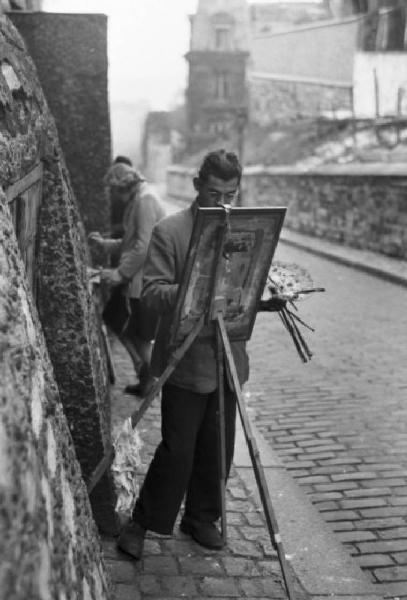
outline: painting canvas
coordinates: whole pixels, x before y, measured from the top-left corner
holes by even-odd
[[[227,210],[220,208],[197,208],[183,279],[179,287],[170,338],[170,345],[174,347],[180,344],[204,315],[209,323],[215,316],[213,311],[214,301],[224,306],[223,315],[230,340],[246,340],[250,338],[256,316],[258,303],[263,291],[286,211],[286,207],[272,207],[246,208],[234,207]]]

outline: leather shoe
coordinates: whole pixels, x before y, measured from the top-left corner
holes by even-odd
[[[134,385],[129,385],[125,387],[124,391],[125,393],[138,396],[142,398],[146,397],[155,383],[155,378],[151,375],[149,365],[145,362],[140,369],[139,376],[139,383]]]
[[[198,521],[189,517],[184,516],[181,521],[180,525],[180,529],[183,533],[188,534],[198,543],[206,548],[215,549],[220,549],[224,546],[224,542],[220,533],[216,526],[212,523]]]
[[[139,560],[141,557],[143,550],[146,531],[142,526],[132,520],[131,522],[124,526],[119,536],[117,543],[119,549]]]
[[[127,385],[124,389],[124,393],[134,395],[140,395],[140,385],[139,383],[137,384],[131,384]]]
[[[141,398],[146,397],[152,388],[156,380],[152,377],[142,383],[136,384],[131,384],[127,385],[124,389],[124,393],[137,396]]]

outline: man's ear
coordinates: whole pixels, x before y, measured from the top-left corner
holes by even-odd
[[[200,182],[201,184],[199,177],[194,177],[193,180],[193,184],[195,191],[199,192],[200,190]]]

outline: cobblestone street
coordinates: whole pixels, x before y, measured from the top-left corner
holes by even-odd
[[[316,285],[326,287],[326,294],[316,294],[298,303],[299,316],[317,329],[315,333],[304,331],[314,356],[310,363],[302,364],[289,337],[277,315],[259,314],[250,343],[251,375],[247,388],[251,415],[261,432],[283,460],[286,467],[307,494],[362,568],[368,571],[379,593],[387,597],[407,597],[407,352],[406,335],[407,329],[406,292],[404,288],[280,243],[275,259],[296,263],[308,269]]]
[[[220,598],[247,598],[285,600],[287,597],[276,552],[272,547],[263,514],[254,500],[253,492],[247,488],[234,468],[228,485],[227,500],[228,546],[222,551],[207,550],[179,531],[178,520],[174,530],[174,536],[164,536],[148,532],[142,561],[135,561],[116,549],[116,539],[107,537],[103,539],[104,554],[109,573],[114,586],[114,600],[137,600],[145,597],[151,600],[168,600],[179,598],[215,599]],[[132,371],[129,359],[119,343],[113,344],[117,381],[113,390],[114,394],[112,408],[114,425],[119,425],[137,408],[139,401],[135,398],[121,393],[124,385],[132,382]],[[160,405],[157,398],[137,427],[143,442],[140,468],[137,474],[140,485],[155,448],[160,438]],[[309,598],[296,579],[295,584],[296,600],[305,600]]]

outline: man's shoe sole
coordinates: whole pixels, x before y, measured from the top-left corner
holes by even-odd
[[[224,544],[223,540],[220,541],[219,544],[213,545],[215,544],[210,544],[204,543],[199,539],[199,535],[196,535],[194,526],[181,521],[180,525],[180,529],[183,533],[191,536],[197,543],[206,548],[215,550],[219,550],[223,548]]]

